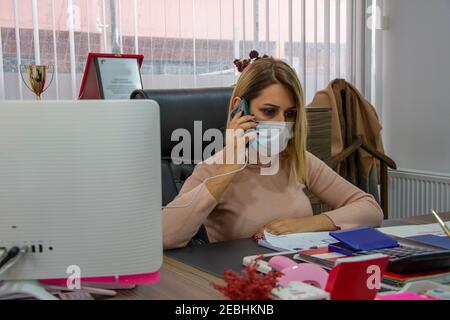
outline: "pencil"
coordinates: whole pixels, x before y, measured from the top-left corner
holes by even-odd
[[[433,209],[432,211],[433,215],[434,215],[438,222],[441,227],[446,235],[450,238],[450,231],[447,225],[446,224]]]

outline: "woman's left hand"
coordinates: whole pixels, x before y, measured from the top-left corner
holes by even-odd
[[[282,235],[294,233],[314,232],[325,231],[334,231],[338,229],[333,222],[327,215],[322,214],[320,215],[298,218],[278,219],[273,221],[265,226],[254,235],[254,239],[262,239],[264,236],[264,230],[274,235]]]

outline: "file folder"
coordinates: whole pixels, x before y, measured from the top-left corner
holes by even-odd
[[[384,234],[376,229],[369,227],[359,227],[361,228],[356,228],[334,232],[330,232],[330,236],[334,238],[348,246],[352,249],[356,251],[366,251],[398,247],[399,245],[397,241],[389,236]]]

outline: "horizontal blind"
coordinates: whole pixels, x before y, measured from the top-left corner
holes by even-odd
[[[115,48],[118,52],[144,54],[145,58],[141,72],[145,88],[163,88],[229,86],[234,84],[238,76],[233,64],[234,58],[246,58],[252,49],[259,49],[260,54],[267,54],[285,60],[295,68],[304,87],[307,103],[311,100],[315,92],[326,87],[329,81],[336,78],[357,79],[355,73],[365,68],[354,63],[363,60],[355,58],[355,52],[362,52],[363,48],[355,49],[355,25],[353,0],[137,0],[130,1],[112,0],[38,0],[4,0],[2,4],[0,23],[0,57],[2,64],[0,71],[0,99],[33,99],[33,94],[24,91],[18,72],[21,63],[55,64],[56,81],[45,95],[45,99],[71,99],[77,96],[88,52],[107,52]]]

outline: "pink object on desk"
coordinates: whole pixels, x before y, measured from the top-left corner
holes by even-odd
[[[395,294],[391,294],[383,296],[378,297],[374,300],[434,300],[434,299],[427,297],[419,295],[413,292],[402,292],[404,293]]]
[[[274,269],[284,274],[279,278],[278,285],[285,286],[294,281],[298,281],[311,284],[322,289],[325,289],[328,279],[328,272],[323,269],[317,265],[313,264],[305,263],[299,264],[292,260],[286,257],[281,256],[277,256],[270,259],[268,263]]]
[[[160,281],[160,271],[154,273],[135,275],[127,275],[115,277],[115,276],[98,277],[86,278],[82,278],[81,283],[85,282],[94,283],[117,283],[120,285],[144,285],[148,284],[157,283]],[[40,280],[41,283],[51,285],[66,286],[67,282],[67,279],[46,279],[44,280]]]
[[[277,271],[281,271],[286,268],[298,265],[298,263],[297,263],[291,259],[283,256],[276,256],[272,258],[268,262],[270,266]]]

